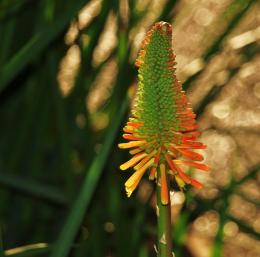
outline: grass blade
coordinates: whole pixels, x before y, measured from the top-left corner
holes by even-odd
[[[126,112],[128,104],[128,101],[125,100],[118,115],[116,115],[114,119],[111,123],[109,128],[102,148],[100,152],[97,156],[93,161],[90,167],[84,180],[80,191],[77,199],[72,207],[70,212],[57,241],[50,256],[51,257],[64,257],[68,256],[71,246],[84,217],[84,215],[90,203],[93,194],[106,162],[110,153],[115,138],[117,134],[117,131]]]
[[[0,184],[9,188],[25,195],[29,195],[30,197],[34,197],[51,203],[56,204],[63,206],[68,204],[67,198],[60,192],[56,190],[56,189],[49,186],[43,185],[42,183],[38,183],[34,181],[26,179],[20,177],[5,173],[1,172],[3,173],[0,173]]]
[[[5,256],[18,257],[31,257],[42,256],[50,251],[50,247],[45,243],[35,243],[37,244],[27,245],[11,249],[6,250],[5,252]]]

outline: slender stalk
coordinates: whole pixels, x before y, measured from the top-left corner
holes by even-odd
[[[162,204],[161,195],[161,173],[162,173],[159,168],[158,170],[158,174],[157,185],[157,213],[158,231],[157,229],[158,241],[157,245],[158,249],[158,257],[172,257],[172,249],[171,230],[171,204],[169,194],[169,189],[167,193],[168,195],[168,203],[166,204]],[[168,174],[166,174],[166,179],[168,185]]]

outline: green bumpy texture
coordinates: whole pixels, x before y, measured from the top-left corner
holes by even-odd
[[[142,64],[140,65],[138,79],[139,77],[136,103],[136,107],[134,112],[139,121],[143,122],[144,124],[138,131],[140,135],[145,135],[148,141],[156,140],[154,147],[158,147],[158,144],[161,145],[170,141],[173,136],[172,133],[173,130],[178,131],[179,123],[175,101],[178,97],[178,94],[174,90],[173,86],[175,82],[173,59],[172,40],[171,35],[162,30],[155,30],[152,34],[149,40],[149,43],[145,45],[143,60]]]

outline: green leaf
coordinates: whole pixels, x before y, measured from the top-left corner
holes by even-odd
[[[50,247],[45,243],[35,243],[37,244],[27,245],[11,249],[6,250],[5,252],[5,256],[15,257],[32,257],[43,256],[43,254],[49,253],[50,249]]]
[[[69,214],[56,243],[54,247],[50,257],[67,257],[71,248],[75,237],[79,229],[85,214],[93,197],[94,191],[101,176],[103,170],[108,159],[114,141],[117,135],[117,131],[126,112],[128,104],[127,99],[123,103],[119,112],[111,122],[109,127],[107,133],[103,146],[100,152],[93,161],[89,168],[87,172],[80,191],[78,196],[73,205]]]
[[[11,174],[1,172],[0,175],[0,183],[2,186],[6,186],[8,188],[28,196],[36,198],[55,204],[65,206],[69,203],[67,199],[63,193],[50,186],[44,185],[41,183],[37,183],[37,182],[30,179],[19,177]]]

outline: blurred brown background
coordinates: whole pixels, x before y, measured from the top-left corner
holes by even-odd
[[[156,241],[156,220],[154,206],[153,184],[144,179],[138,190],[131,199],[126,199],[123,185],[130,173],[119,172],[118,165],[127,160],[127,154],[118,150],[116,145],[120,140],[121,130],[130,107],[128,97],[133,95],[133,90],[136,85],[137,71],[133,65],[143,37],[154,22],[162,20],[170,22],[173,26],[173,45],[177,60],[177,76],[182,82],[197,115],[202,134],[200,139],[208,146],[204,153],[206,163],[212,168],[210,173],[197,172],[193,175],[205,185],[203,190],[187,190],[183,192],[172,192],[173,245],[176,257],[260,257],[260,133],[260,107],[259,2],[250,0],[183,0],[175,1],[159,0],[111,1],[105,0],[75,1],[42,0],[38,1],[22,0],[1,0],[0,5],[0,117],[1,121],[0,146],[0,203],[2,244],[0,256],[49,256],[53,257],[78,256],[121,256],[156,256],[153,246]]]

